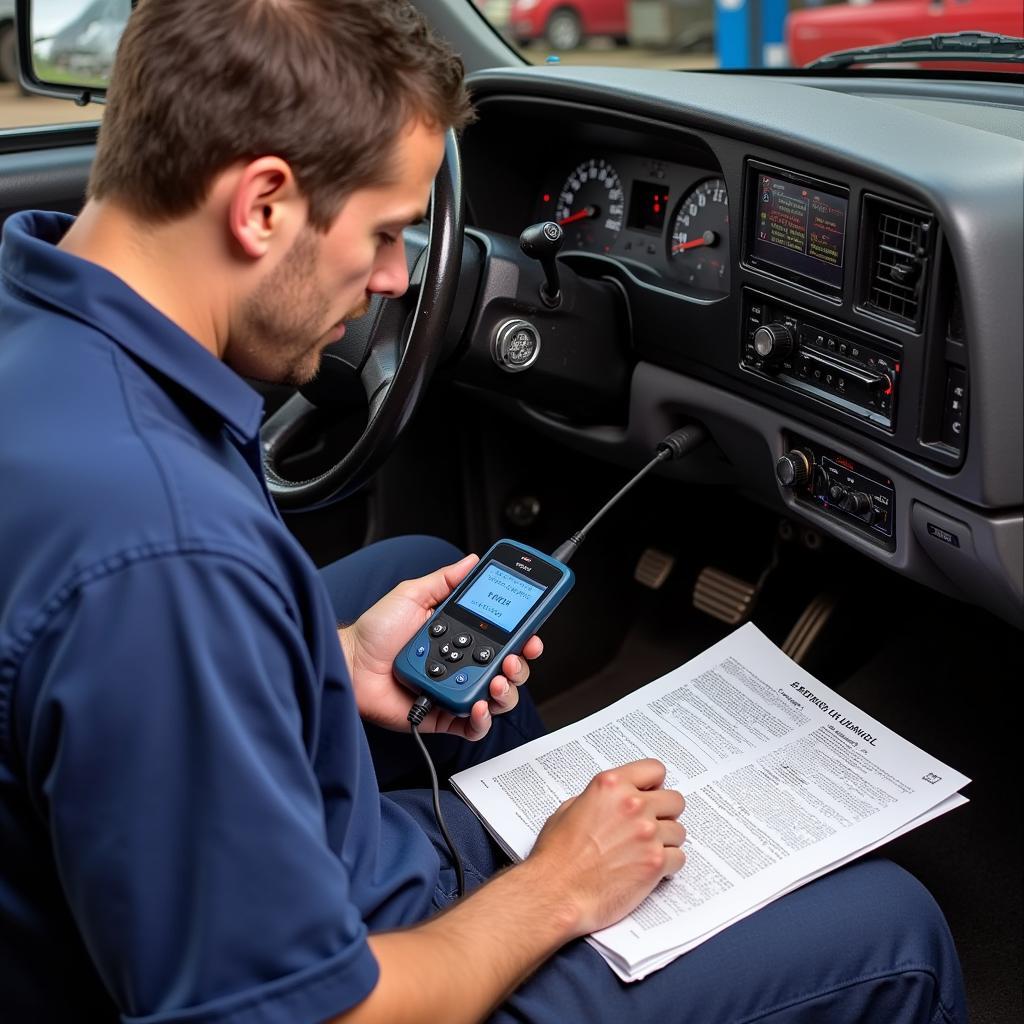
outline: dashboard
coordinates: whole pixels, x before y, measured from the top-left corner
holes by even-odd
[[[567,442],[625,462],[687,417],[707,425],[728,468],[704,466],[704,475],[803,517],[893,568],[1024,624],[1024,416],[1021,289],[1024,224],[1018,111],[994,89],[972,105],[946,96],[876,94],[754,77],[577,68],[488,71],[471,79],[480,116],[463,141],[470,224],[490,238],[516,239],[527,224],[554,219],[565,232],[559,261],[582,278],[615,289],[627,314],[622,334],[628,368],[621,394],[598,414],[578,416],[573,379],[593,383],[599,346],[577,359],[551,349],[569,334],[566,317],[520,296],[500,311],[521,315],[545,346],[527,374],[470,361],[468,380],[518,399],[518,410]]]

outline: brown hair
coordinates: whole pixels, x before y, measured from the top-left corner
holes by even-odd
[[[142,0],[130,18],[118,49],[89,187],[89,197],[115,199],[149,221],[168,221],[198,208],[217,173],[237,161],[275,154],[288,162],[309,205],[309,221],[316,229],[326,230],[349,192],[387,178],[387,160],[402,129],[415,117],[441,129],[462,127],[473,118],[460,60],[406,0]]]

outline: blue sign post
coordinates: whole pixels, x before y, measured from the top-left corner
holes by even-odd
[[[715,0],[715,17],[716,47],[720,69],[783,66],[788,62],[784,44],[784,23],[788,8],[788,0]]]

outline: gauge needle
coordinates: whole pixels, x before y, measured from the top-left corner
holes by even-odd
[[[713,245],[717,240],[717,235],[711,231],[706,231],[701,237],[682,243],[673,246],[672,251],[674,253],[685,251],[701,246],[708,245]]]
[[[598,212],[597,207],[591,205],[585,207],[578,211],[560,220],[558,223],[563,226],[579,220],[596,216]]]

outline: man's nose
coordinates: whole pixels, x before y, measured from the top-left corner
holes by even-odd
[[[390,298],[397,298],[405,293],[410,282],[403,237],[399,236],[398,240],[392,245],[385,247],[379,252],[376,265],[369,281],[368,288],[370,292]]]

